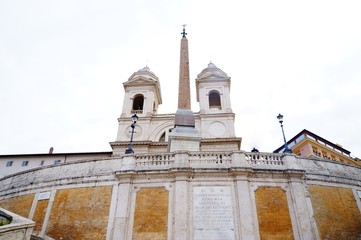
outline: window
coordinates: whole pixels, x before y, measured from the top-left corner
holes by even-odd
[[[6,163],[6,167],[11,167],[13,165],[13,161],[9,161]]]
[[[292,148],[295,144],[294,140],[293,142],[292,142],[289,144],[288,145],[289,148]]]
[[[210,109],[219,110],[221,109],[221,105],[220,96],[219,92],[215,91],[211,91],[209,94],[209,107]]]
[[[142,95],[138,95],[134,98],[133,102],[132,113],[142,113],[143,111],[144,100],[144,96]]]
[[[166,132],[164,132],[161,136],[159,140],[159,142],[165,142]]]
[[[29,161],[23,161],[22,164],[22,166],[28,166]]]
[[[297,143],[304,139],[304,135],[300,135],[302,136],[299,136],[296,140]]]
[[[55,159],[54,164],[58,164],[61,163],[61,160],[56,160]]]

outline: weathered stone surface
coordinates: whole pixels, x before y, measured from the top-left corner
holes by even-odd
[[[180,60],[180,71],[179,75],[178,102],[178,109],[191,109],[190,90],[190,86],[189,67],[188,46],[188,41],[186,37],[181,38]]]
[[[45,215],[47,208],[49,200],[41,200],[37,202],[36,208],[33,219],[32,220],[36,222],[34,229],[35,232],[39,232],[41,231],[44,220]]]
[[[356,202],[355,198],[351,189],[314,185],[308,186],[319,233],[321,239],[336,239],[340,240],[357,239],[361,239],[361,215]]]
[[[153,188],[143,188],[137,193],[136,200],[136,205],[134,217],[133,236],[133,240],[160,240],[167,239],[168,217],[168,199],[169,193],[165,188],[161,187],[155,187]]]
[[[89,239],[105,239],[111,196],[112,186],[103,186],[99,187],[93,187],[57,190],[49,221],[47,235],[55,239],[80,239],[84,240]]]
[[[260,187],[255,192],[257,212],[259,225],[260,239],[270,240],[285,239],[294,239],[287,199],[285,192],[281,188],[277,187]]]
[[[200,186],[193,188],[193,214],[194,236],[194,240],[212,240],[225,239],[230,240],[235,239],[233,208],[231,190],[230,186]]]
[[[0,240],[30,240],[32,231],[35,224],[34,222],[28,219],[14,213],[1,208],[0,209],[1,211],[8,215],[12,217],[12,222],[3,226],[0,227]]]
[[[191,110],[183,109],[178,109],[175,116],[175,125],[178,126],[182,126],[195,127],[195,118],[194,114]]]
[[[26,194],[28,195],[24,195],[16,197],[3,200],[0,201],[0,207],[17,214],[23,217],[27,218],[29,215],[29,214],[32,204],[34,198],[34,194]]]
[[[316,239],[323,234],[318,234],[318,226],[325,234],[328,226],[340,232],[349,232],[349,227],[358,228],[360,220],[355,220],[345,228],[343,220],[358,214],[355,199],[351,192],[359,189],[361,177],[361,168],[330,161],[322,161],[289,155],[266,153],[256,153],[219,151],[201,152],[183,152],[152,154],[135,154],[132,171],[122,169],[126,161],[122,156],[115,158],[67,163],[21,173],[1,179],[0,196],[0,206],[19,212],[23,211],[23,216],[28,217],[30,212],[37,223],[43,222],[45,207],[41,203],[30,211],[35,194],[21,195],[19,194],[32,192],[43,193],[51,189],[54,193],[49,200],[49,204],[55,196],[47,230],[44,234],[59,239],[104,239],[106,230],[110,239],[130,239],[136,235],[139,239],[194,239],[195,234],[193,208],[193,188],[199,186],[229,186],[232,196],[235,239],[258,239],[260,229],[262,239],[283,238],[285,230],[276,225],[283,221],[283,213],[287,215],[289,231],[295,234],[295,239]],[[336,185],[346,188],[347,196],[345,206],[353,201],[353,208],[347,209],[342,207],[329,208],[315,201],[325,201],[326,196],[317,200],[316,196],[311,190],[312,202],[307,193],[307,184],[327,189],[329,185],[329,201],[341,201],[332,192]],[[156,227],[162,226],[162,230],[149,229],[145,222],[154,222],[147,214],[151,208],[164,211],[161,216],[166,219]],[[317,216],[321,207],[345,216],[340,220]],[[134,202],[139,196],[144,196],[149,205],[144,202],[142,207]],[[120,188],[111,192],[113,187],[97,187],[102,185],[110,185]],[[139,227],[137,235],[133,234],[135,225]],[[134,188],[141,188],[135,197]],[[154,196],[151,190],[145,191],[149,188],[155,190]],[[347,216],[342,211],[351,211]],[[292,220],[292,229],[289,218],[289,212]],[[111,194],[113,203],[109,205]],[[134,219],[134,214],[138,214],[138,219]],[[279,229],[281,236],[275,234]],[[287,189],[286,195],[281,189]],[[274,206],[269,208],[262,209],[267,206]],[[327,214],[326,209],[322,214]],[[261,224],[259,229],[257,223]]]

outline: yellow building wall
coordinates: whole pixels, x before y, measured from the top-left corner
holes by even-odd
[[[256,190],[255,194],[257,213],[259,225],[260,239],[263,240],[277,240],[281,239],[283,240],[294,239],[291,220],[288,205],[286,193],[279,187],[261,187]]]
[[[143,188],[138,191],[136,197],[136,202],[133,232],[133,240],[167,240],[168,216],[168,191],[163,187],[155,187],[153,188]]]
[[[91,187],[57,190],[51,212],[46,235],[47,235],[55,239],[69,240],[74,239],[90,240],[91,239],[105,239],[106,237],[108,218],[112,192],[112,186],[102,186],[98,187]]]
[[[353,193],[351,189],[313,185],[309,185],[308,187],[310,194],[315,217],[317,223],[319,234],[321,239],[333,239],[342,240],[361,239],[361,214],[359,210]]]
[[[3,200],[0,201],[0,207],[26,218],[28,218],[31,209],[35,194],[26,194],[28,195],[24,195],[16,197]]]
[[[35,212],[34,213],[33,219],[32,220],[37,223],[36,224],[33,230],[35,231],[33,232],[39,232],[41,231],[45,216],[49,201],[50,200],[39,200],[37,203]]]

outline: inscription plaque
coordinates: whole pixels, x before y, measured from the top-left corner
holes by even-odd
[[[194,237],[195,240],[231,240],[235,239],[232,201],[231,188],[228,186],[198,186],[193,188],[193,215]]]
[[[38,200],[45,200],[50,198],[51,191],[50,193],[50,191],[48,192],[41,192],[38,197]]]

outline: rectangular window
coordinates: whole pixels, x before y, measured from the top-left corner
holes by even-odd
[[[61,160],[56,160],[55,159],[54,164],[58,164],[61,163]]]
[[[312,140],[315,141],[317,140],[313,137],[309,135],[307,135],[307,139],[308,138]]]
[[[28,166],[29,161],[23,161],[22,164],[22,166]]]
[[[300,135],[302,136],[299,136],[296,140],[297,143],[304,139],[304,135]]]
[[[13,161],[9,161],[6,163],[6,167],[11,167],[13,165]]]

